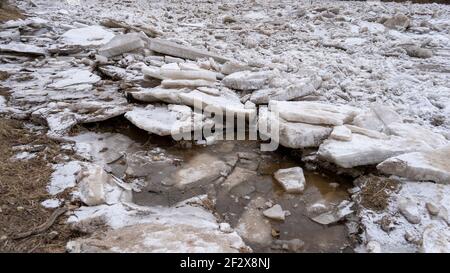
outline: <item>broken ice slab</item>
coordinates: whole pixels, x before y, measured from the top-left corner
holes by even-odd
[[[89,206],[95,206],[105,204],[112,205],[121,202],[131,202],[132,197],[131,194],[131,186],[123,183],[119,183],[99,165],[91,164],[85,164],[77,176],[78,188],[78,195],[83,203]]]
[[[257,176],[257,172],[253,171],[239,167],[235,167],[233,171],[226,179],[221,185],[227,192],[229,192],[238,187],[253,177]]]
[[[236,72],[229,75],[223,78],[222,84],[231,89],[247,91],[252,90],[256,90],[261,88],[268,83],[268,82],[274,75],[274,73],[270,71],[250,72],[252,71],[239,71],[241,72]]]
[[[258,90],[252,93],[250,100],[256,104],[267,104],[270,100],[283,101],[287,101],[297,99],[311,94],[317,90],[321,83],[321,78],[317,77],[299,79],[285,87],[275,88],[271,88]]]
[[[298,167],[294,167],[292,168],[284,169],[280,169],[274,173],[274,176],[276,180],[280,183],[284,190],[288,193],[299,193],[303,192],[306,183],[302,168]]]
[[[186,88],[207,87],[211,87],[215,86],[215,83],[211,81],[198,79],[194,80],[178,80],[166,79],[161,82],[161,86],[165,88]]]
[[[201,206],[189,204],[193,202],[176,203],[173,207],[143,207],[130,203],[98,206],[94,207],[80,207],[68,221],[72,228],[79,230],[98,231],[98,220],[102,219],[108,230],[90,238],[80,238],[69,242],[66,247],[69,252],[139,252],[143,253],[156,252],[186,252],[190,253],[195,252],[220,252],[227,253],[245,251],[251,251],[236,232],[222,232],[219,228],[218,220],[212,213]],[[197,196],[195,200],[200,200],[201,196]]]
[[[408,178],[409,179],[419,181],[431,181],[443,184],[450,184],[450,146],[426,152],[416,152],[404,154],[390,158],[377,165],[377,169],[384,173]]]
[[[277,204],[268,209],[263,211],[263,215],[271,219],[283,221],[285,220],[285,213],[282,208],[279,204]]]
[[[68,251],[72,253],[128,253],[132,252],[137,253],[178,253],[182,252],[191,253],[239,253],[243,249],[247,249],[244,242],[235,232],[227,233],[220,231],[219,229],[198,227],[192,222],[197,218],[192,218],[186,223],[180,220],[165,223],[161,221],[160,222],[131,225],[126,226],[113,230],[109,230],[95,237],[84,238],[68,242],[67,247]],[[167,216],[158,213],[160,219],[166,220]]]
[[[127,92],[135,99],[144,102],[163,102],[171,104],[182,104],[181,98],[178,96],[182,93],[190,92],[190,89],[176,89],[162,88],[158,86],[153,88],[137,88],[130,92]]]
[[[450,144],[448,140],[442,135],[437,133],[432,132],[432,131],[418,125],[414,124],[401,123],[397,122],[393,122],[388,125],[387,129],[390,134],[407,138],[410,138],[418,141],[422,141],[434,148],[444,147]]]
[[[167,186],[174,186],[183,189],[187,187],[197,186],[201,184],[207,184],[211,183],[224,175],[226,175],[231,171],[231,167],[223,161],[216,157],[206,153],[201,153],[190,159],[184,166],[171,176],[165,178],[160,182]]]
[[[124,114],[130,108],[120,100],[107,102],[103,101],[95,101],[81,100],[74,103],[60,102],[56,103],[52,102],[41,108],[31,113],[31,117],[34,121],[45,124],[50,128],[48,134],[54,136],[66,134],[76,123],[85,123],[102,121]]]
[[[150,105],[145,108],[136,108],[133,110],[126,113],[125,116],[131,122],[138,127],[151,133],[162,136],[177,135],[194,131],[201,130],[204,124],[203,119],[203,115],[196,113],[195,114],[189,106],[180,105],[156,106]]]
[[[353,133],[351,141],[342,141],[330,139],[324,141],[323,145],[320,145],[318,153],[320,158],[326,160],[344,168],[351,168],[357,166],[377,164],[385,160],[390,157],[410,152],[431,150],[432,148],[422,141],[394,136],[392,136],[388,139],[382,139],[372,138],[364,135]]]
[[[354,203],[347,200],[343,200],[337,207],[330,211],[324,213],[312,218],[312,220],[318,223],[323,225],[327,225],[335,223],[339,221],[349,214],[353,213],[353,211],[351,208],[354,204]]]
[[[24,55],[37,56],[45,56],[46,52],[45,48],[39,47],[32,45],[21,43],[15,42],[11,42],[7,44],[0,44],[0,53],[11,53]]]
[[[123,34],[117,35],[113,38],[106,44],[99,49],[99,54],[108,58],[139,49],[144,48],[146,44],[144,34],[138,33],[129,33],[127,34]]]
[[[172,42],[160,39],[150,39],[150,44],[149,48],[154,51],[160,53],[183,58],[187,59],[196,60],[202,58],[212,58],[216,61],[220,63],[225,63],[228,59],[204,50],[197,49],[190,47],[183,46]]]
[[[378,103],[375,103],[370,106],[371,110],[375,113],[379,120],[381,120],[385,127],[392,123],[397,122],[403,122],[403,120],[399,114],[395,112],[392,108]]]
[[[113,28],[121,28],[138,32],[142,31],[143,32],[150,37],[155,37],[161,35],[163,33],[154,27],[148,25],[138,26],[131,25],[125,22],[109,18],[108,18],[104,20],[100,23],[100,24],[106,27]]]
[[[19,28],[27,26],[30,26],[36,28],[40,28],[45,27],[48,25],[48,21],[44,19],[37,17],[31,17],[31,18],[15,20],[11,20],[4,22],[3,21],[1,25],[0,23],[0,29],[15,28]]]
[[[347,141],[351,140],[352,135],[352,131],[347,127],[343,125],[339,125],[341,126],[335,126],[330,136],[330,138],[337,140],[343,141]]]
[[[159,79],[164,80],[177,80],[176,82],[172,82],[168,85],[184,85],[187,87],[204,86],[206,82],[209,86],[216,81],[217,75],[216,73],[208,70],[202,69],[192,64],[190,66],[186,64],[185,65],[174,63],[170,63],[161,66],[160,68],[158,67],[142,65],[142,73],[147,77]],[[181,80],[191,80],[184,82]],[[195,80],[203,80],[201,81],[193,81]]]
[[[64,71],[62,71],[53,76],[54,82],[48,85],[48,87],[57,89],[61,89],[73,86],[82,85],[91,85],[96,83],[102,79],[99,76],[92,73],[89,70],[74,68]]]
[[[54,195],[63,192],[65,189],[76,186],[76,177],[77,173],[81,170],[80,162],[74,161],[69,161],[71,162],[57,164],[52,167],[56,170],[52,173],[49,185],[47,187],[47,191],[52,195]]]
[[[263,197],[258,197],[251,200],[246,207],[248,208],[244,211],[239,219],[235,229],[239,235],[247,241],[252,243],[256,243],[262,245],[270,245],[272,238],[271,231],[272,233],[272,228],[270,222],[266,219],[264,217],[259,209],[259,208],[263,207],[266,201]]]
[[[224,75],[228,75],[236,72],[243,71],[251,69],[250,68],[247,64],[238,62],[234,60],[230,60],[232,61],[228,61],[222,65],[220,72],[224,74]]]
[[[355,133],[367,136],[372,138],[381,139],[388,139],[389,137],[389,136],[383,133],[376,131],[360,127],[348,124],[342,126],[346,128],[352,133]],[[339,140],[343,140],[341,139],[336,139]]]
[[[231,114],[250,115],[255,114],[255,109],[246,109],[244,105],[240,101],[239,97],[233,92],[228,90],[222,90],[220,96],[210,95],[203,92],[196,90],[186,93],[178,94],[184,104],[192,107],[203,106],[209,106],[211,110],[218,111],[222,111],[221,115],[222,114]],[[209,109],[205,108],[205,112]]]
[[[64,43],[68,45],[91,46],[98,46],[103,45],[109,42],[115,35],[113,32],[108,31],[103,28],[99,26],[90,26],[86,27],[68,30],[68,31],[61,35],[61,39]]]
[[[162,66],[160,74],[163,78],[175,80],[180,80],[184,79],[189,80],[196,80],[196,79],[209,81],[213,82],[216,81],[216,73],[211,71],[201,69],[197,70],[182,70],[168,69],[164,69]]]
[[[259,108],[258,126],[259,132],[275,141],[279,141],[282,146],[296,149],[310,147],[317,147],[330,135],[332,128],[304,123],[294,122],[289,122],[269,111],[267,107],[265,106]],[[276,129],[272,132],[271,128]],[[267,128],[269,130],[264,130],[263,128]]]
[[[355,116],[352,122],[352,124],[361,128],[363,128],[371,130],[380,132],[384,131],[385,127],[384,123],[378,117],[376,113],[372,110],[368,110],[361,113]]]
[[[341,106],[323,103],[300,101],[275,101],[273,100],[269,102],[269,109],[272,111],[278,111],[279,115],[284,119],[291,122],[300,122],[312,124],[337,125],[342,125],[352,120],[355,115],[360,111],[353,107],[341,105]]]

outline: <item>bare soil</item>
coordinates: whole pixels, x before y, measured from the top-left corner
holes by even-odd
[[[389,199],[392,193],[399,189],[399,183],[393,180],[383,177],[379,177],[372,175],[359,177],[355,182],[355,184],[360,186],[361,190],[360,194],[361,200],[360,204],[367,209],[371,209],[375,211],[382,211],[386,209],[389,203]]]
[[[45,200],[51,198],[47,192],[46,187],[53,171],[50,162],[55,164],[60,153],[59,145],[46,137],[45,134],[36,134],[31,132],[19,121],[0,118],[0,252],[64,252],[67,241],[79,235],[72,232],[65,223],[67,217],[63,215],[44,233],[17,240],[11,239],[13,235],[30,230],[46,222],[54,210],[44,208],[40,203]],[[45,149],[36,153],[36,157],[28,160],[10,160],[18,152],[13,150],[14,146],[27,144],[36,145],[45,145]],[[65,192],[56,197],[63,198],[69,193]]]
[[[24,19],[25,17],[25,15],[17,8],[8,4],[6,4],[6,1],[0,1],[0,22],[5,22],[11,20]]]

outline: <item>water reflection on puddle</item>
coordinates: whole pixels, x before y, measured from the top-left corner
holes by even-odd
[[[309,252],[332,252],[341,251],[349,245],[345,225],[340,223],[328,226],[323,226],[309,219],[319,213],[310,206],[320,204],[320,208],[331,208],[348,198],[347,188],[351,184],[344,179],[305,170],[306,188],[302,194],[286,194],[272,176],[277,169],[301,166],[299,159],[292,156],[290,150],[280,149],[275,152],[259,152],[259,144],[255,141],[223,141],[211,146],[183,145],[174,142],[169,138],[150,137],[144,132],[132,126],[120,130],[121,134],[113,133],[104,133],[104,128],[92,127],[90,131],[103,132],[99,134],[87,133],[85,128],[72,138],[78,142],[77,146],[89,150],[88,144],[95,146],[94,153],[98,153],[97,160],[101,160],[103,152],[107,158],[103,160],[115,175],[140,186],[133,196],[135,204],[150,206],[169,206],[198,195],[207,194],[216,201],[215,209],[220,219],[229,223],[233,227],[237,226],[242,215],[248,208],[249,203],[257,198],[269,203],[278,204],[290,213],[283,222],[270,220],[262,216],[266,225],[271,225],[273,239],[288,240],[298,238],[306,243],[302,251]],[[257,252],[281,251],[272,249],[272,245],[246,241]],[[177,186],[180,179],[188,180],[199,175],[202,181],[182,186]],[[227,179],[238,182],[230,186]],[[201,165],[205,168],[198,170],[194,168]],[[217,172],[214,168],[222,168],[221,173]],[[228,178],[220,177],[227,172]],[[209,174],[201,176],[203,170]],[[257,208],[262,212],[265,208]],[[180,170],[185,170],[182,176]]]

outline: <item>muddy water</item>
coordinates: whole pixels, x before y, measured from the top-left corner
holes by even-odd
[[[210,146],[193,145],[192,143],[176,143],[169,137],[157,137],[139,129],[120,119],[110,121],[87,126],[76,133],[79,139],[89,131],[104,134],[85,137],[83,141],[94,143],[98,150],[109,155],[106,161],[114,174],[128,182],[139,185],[134,194],[134,202],[140,205],[151,206],[171,206],[186,199],[203,194],[207,194],[216,201],[214,209],[221,220],[228,223],[235,228],[251,200],[261,198],[274,204],[280,204],[283,210],[288,210],[290,214],[285,221],[275,221],[262,217],[271,226],[273,239],[288,240],[298,238],[306,243],[302,251],[309,252],[334,252],[345,251],[349,243],[345,226],[341,223],[323,227],[309,219],[321,213],[310,209],[311,205],[319,203],[330,209],[348,198],[347,188],[351,183],[343,178],[318,172],[305,171],[306,189],[302,194],[286,194],[272,176],[277,169],[298,166],[302,166],[299,159],[292,155],[292,150],[280,149],[275,152],[260,152],[258,141],[223,141]],[[223,186],[227,180],[214,175],[198,183],[193,183],[181,188],[165,182],[178,179],[176,174],[195,160],[201,164],[208,164],[215,160],[227,162],[229,167],[227,173],[228,177],[239,170],[246,173],[245,179],[230,189]],[[277,252],[282,250],[273,249],[273,244],[260,244],[246,241],[256,252]],[[130,141],[129,145],[124,143],[124,135]],[[261,207],[261,212],[268,207]]]

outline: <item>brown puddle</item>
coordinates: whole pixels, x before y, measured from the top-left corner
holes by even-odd
[[[82,133],[87,130],[97,132],[119,133],[127,136],[136,144],[128,151],[118,151],[120,152],[149,155],[157,161],[144,162],[141,168],[137,168],[133,173],[138,174],[139,178],[126,175],[127,161],[125,157],[109,164],[114,174],[128,182],[138,179],[146,184],[140,191],[133,194],[134,202],[140,205],[151,206],[171,206],[179,202],[198,195],[207,194],[216,200],[215,211],[223,221],[235,227],[249,202],[259,196],[280,206],[291,213],[284,222],[265,219],[270,222],[275,236],[273,239],[288,240],[298,238],[305,242],[303,252],[336,252],[345,251],[350,244],[345,225],[340,223],[324,226],[309,219],[319,214],[308,209],[312,204],[320,203],[332,208],[344,200],[349,199],[347,190],[351,185],[350,181],[337,176],[304,170],[307,184],[303,194],[286,194],[272,176],[277,169],[298,166],[303,167],[300,159],[293,156],[292,150],[281,148],[274,152],[260,152],[258,141],[222,141],[210,146],[201,146],[190,143],[177,143],[169,137],[159,137],[151,135],[133,126],[122,118],[118,118],[105,122],[86,125],[76,133]],[[215,178],[211,181],[191,184],[183,189],[173,186],[166,186],[160,182],[172,177],[191,160],[200,156],[207,159],[213,158],[227,162],[234,157],[235,166],[228,176],[239,168],[249,171],[250,175],[241,183],[228,191],[221,184],[225,181]],[[281,250],[272,249],[270,245],[259,245],[255,243],[247,242],[250,247],[256,252],[280,252]],[[238,153],[246,153],[255,156],[249,160],[238,160]],[[109,149],[114,149],[113,145],[109,144]],[[133,156],[127,155],[128,161]],[[160,160],[162,158],[170,160]]]

